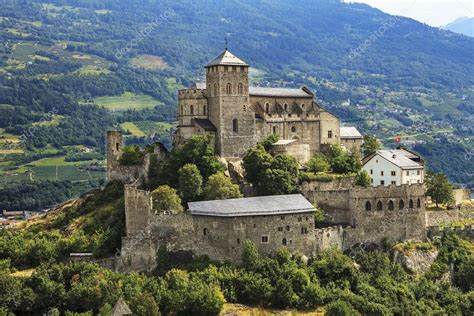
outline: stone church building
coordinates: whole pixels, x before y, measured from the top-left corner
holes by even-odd
[[[175,134],[174,143],[178,144],[194,134],[208,134],[212,136],[216,153],[223,158],[242,158],[248,149],[271,134],[277,134],[281,140],[295,140],[306,154],[307,158],[322,150],[322,147],[340,142],[340,122],[339,118],[325,110],[314,100],[314,95],[306,86],[299,89],[281,88],[253,87],[249,85],[249,64],[226,50],[206,65],[206,82],[196,84],[190,88],[179,91],[178,127]]]

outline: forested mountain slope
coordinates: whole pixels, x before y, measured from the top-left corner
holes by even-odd
[[[175,118],[176,90],[202,78],[204,64],[223,50],[225,37],[229,39],[229,49],[253,66],[252,79],[256,85],[307,86],[316,91],[317,98],[329,109],[366,133],[377,134],[390,147],[394,136],[400,136],[409,145],[423,146],[425,153],[448,152],[447,148],[459,148],[453,154],[466,164],[454,170],[449,164],[439,163],[449,159],[432,155],[434,169],[448,173],[454,182],[473,185],[467,170],[473,170],[472,159],[463,159],[472,148],[474,62],[472,56],[474,39],[428,26],[407,18],[393,17],[363,4],[346,4],[329,0],[303,0],[297,1],[271,0],[245,1],[229,0],[161,1],[27,0],[2,2],[0,9],[0,173],[5,181],[2,187],[9,188],[12,182],[30,181],[77,181],[80,185],[95,186],[103,177],[103,162],[104,133],[109,127],[120,128],[128,133],[127,142],[144,144],[151,137],[169,144],[170,124]]]

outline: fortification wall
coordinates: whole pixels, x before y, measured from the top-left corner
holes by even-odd
[[[427,232],[428,238],[432,239],[435,237],[441,237],[447,234],[453,233],[460,237],[460,238],[467,239],[473,241],[474,239],[474,232],[472,228],[472,225],[466,225],[464,226],[456,226],[453,228],[449,226],[444,227],[436,226],[432,226],[428,227]]]
[[[325,217],[325,223],[332,224],[347,224],[351,223],[351,215],[349,201],[349,196],[350,190],[332,190],[324,191],[311,190],[301,192],[311,203],[315,203],[324,211]]]
[[[343,176],[345,177],[336,178],[329,182],[319,181],[314,180],[310,181],[304,181],[300,187],[301,191],[305,192],[318,190],[319,191],[347,190],[352,189],[355,185],[355,177],[347,176]]]
[[[120,164],[120,158],[123,152],[123,137],[121,132],[117,131],[107,131],[107,180],[112,181],[117,180],[123,183],[133,183],[139,180],[140,184],[147,179],[150,160],[149,154],[144,155],[143,165],[131,166],[125,166]]]
[[[357,244],[368,244],[372,243],[379,244],[385,239],[390,243],[394,243],[406,240],[423,240],[426,238],[425,227],[425,213],[424,190],[422,183],[412,185],[371,187],[367,188],[357,187],[350,191],[349,202],[352,215],[352,229],[345,240],[344,247],[347,248]]]
[[[315,229],[316,243],[316,247],[315,251],[320,252],[327,249],[334,248],[341,250],[343,249],[344,239],[344,231],[343,227],[339,225],[340,226],[334,226],[325,228]]]
[[[152,192],[138,189],[136,185],[125,185],[124,190],[125,209],[126,231],[126,236],[128,237],[135,236],[140,233],[143,229],[149,225],[149,220],[152,208],[152,202],[151,193]]]
[[[438,225],[460,220],[460,212],[456,210],[448,210],[444,211],[426,211],[426,225],[427,227],[432,226],[436,226]]]

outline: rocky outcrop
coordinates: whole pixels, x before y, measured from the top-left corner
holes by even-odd
[[[398,263],[404,267],[408,271],[415,274],[421,274],[425,273],[429,271],[432,264],[436,258],[438,254],[438,250],[413,249],[415,250],[404,251],[398,250],[394,250],[393,257],[393,262]]]

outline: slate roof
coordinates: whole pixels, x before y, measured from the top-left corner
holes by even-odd
[[[376,153],[381,156],[390,162],[403,169],[416,169],[423,168],[423,165],[417,162],[412,160],[411,158],[419,158],[419,157],[410,152],[400,149],[396,150],[380,150]]]
[[[191,215],[227,217],[249,216],[266,215],[278,215],[302,213],[315,211],[313,205],[300,194],[293,194],[289,195],[279,195],[231,199],[193,202],[189,202],[188,205]]]
[[[194,122],[200,126],[206,131],[217,131],[217,129],[211,121],[207,119],[202,119],[196,118],[195,117]]]
[[[312,97],[312,95],[307,92],[301,88],[302,89],[290,88],[279,88],[259,87],[249,87],[249,93],[251,96],[255,96],[278,97],[306,97],[304,98]]]
[[[354,127],[345,127],[341,126],[340,129],[340,138],[353,139],[362,139],[363,137],[358,130]]]
[[[205,66],[205,68],[218,65],[222,65],[241,66],[248,66],[248,64],[244,62],[244,61],[237,57],[227,50],[221,53],[221,54],[211,61]]]

